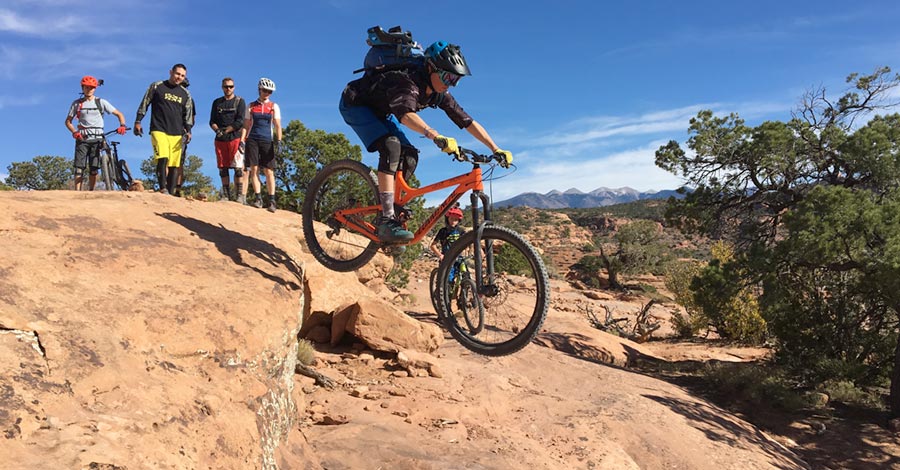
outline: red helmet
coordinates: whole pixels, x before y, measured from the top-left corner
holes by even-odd
[[[95,77],[91,76],[84,76],[81,80],[81,85],[83,86],[98,87],[99,84],[97,79]]]
[[[447,217],[454,217],[460,219],[464,218],[463,217],[463,213],[461,209],[457,207],[452,207],[454,208],[449,209],[446,214]]]

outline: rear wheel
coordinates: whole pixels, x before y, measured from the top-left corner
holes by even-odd
[[[431,271],[429,281],[429,290],[432,304],[436,314],[437,314],[439,320],[445,316],[445,312],[441,305],[440,300],[438,293],[437,279],[439,270],[440,269],[436,268]]]
[[[130,170],[126,161],[122,160],[116,159],[116,182],[120,189],[125,191],[129,190],[133,182],[133,178],[131,174]]]
[[[379,201],[376,181],[370,169],[358,161],[348,160],[341,160],[326,166],[319,171],[308,186],[302,209],[302,218],[303,233],[309,250],[318,261],[326,267],[335,271],[346,272],[356,270],[370,261],[377,252],[378,246],[376,242],[356,233],[334,217],[335,211],[356,208],[373,207],[373,210],[352,217],[352,221],[358,225],[373,224],[378,213]]]
[[[439,301],[446,305],[451,301],[452,284],[447,281],[453,262],[461,256],[472,265],[467,267],[477,290],[478,305],[483,309],[483,317],[463,314],[463,321],[453,315],[447,315],[444,322],[453,337],[465,347],[477,353],[492,356],[499,356],[511,354],[526,346],[538,333],[545,319],[549,302],[548,277],[545,267],[540,257],[531,245],[518,234],[506,228],[495,226],[488,226],[483,229],[481,240],[476,244],[477,230],[469,231],[451,246],[439,268],[437,285]],[[476,250],[481,250],[483,259],[482,266],[474,266],[474,255]],[[489,269],[489,259],[493,266]]]

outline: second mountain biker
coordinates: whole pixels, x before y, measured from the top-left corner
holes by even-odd
[[[121,135],[126,132],[124,115],[106,100],[94,96],[94,92],[101,82],[92,76],[84,76],[81,81],[82,92],[84,96],[74,101],[69,108],[65,124],[75,140],[74,166],[75,170],[75,190],[81,190],[83,182],[83,173],[89,168],[89,189],[94,190],[100,163],[100,149],[103,143],[104,125],[103,113],[112,114],[118,118],[120,124],[116,131]],[[78,124],[77,130],[72,121],[77,118]]]
[[[379,194],[383,216],[379,219],[377,235],[382,242],[396,242],[413,239],[413,234],[404,228],[394,217],[394,175],[400,168],[406,174],[412,174],[416,168],[419,153],[399,127],[398,122],[434,141],[445,153],[454,154],[459,151],[455,139],[443,136],[427,124],[417,113],[427,107],[441,108],[460,129],[464,129],[496,154],[502,155],[506,167],[513,161],[512,154],[499,148],[484,128],[463,110],[449,91],[463,76],[470,75],[470,70],[458,46],[438,40],[425,50],[425,66],[368,74],[348,84],[342,93],[339,108],[346,123],[351,126],[363,142],[368,152],[379,152],[378,177]]]

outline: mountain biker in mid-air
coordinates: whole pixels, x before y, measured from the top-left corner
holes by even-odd
[[[83,97],[76,100],[71,104],[65,122],[67,128],[75,140],[74,166],[75,170],[75,190],[80,191],[82,187],[84,170],[89,169],[89,190],[94,190],[100,163],[100,152],[103,141],[104,127],[103,113],[112,114],[118,118],[120,124],[116,131],[122,136],[126,133],[125,116],[106,100],[95,96],[95,90],[102,82],[92,76],[84,76],[81,80]],[[77,118],[78,123],[77,130],[72,121]]]
[[[400,168],[406,176],[412,174],[417,166],[419,153],[399,127],[398,122],[434,141],[444,153],[458,154],[457,140],[442,135],[426,123],[417,113],[426,107],[441,108],[459,128],[466,130],[495,154],[502,157],[504,167],[512,163],[512,153],[500,149],[481,125],[465,112],[448,90],[464,76],[471,74],[465,59],[457,45],[439,41],[430,45],[425,52],[425,66],[368,74],[347,84],[342,94],[339,109],[346,123],[351,126],[363,142],[368,152],[379,152],[378,183],[382,214],[377,223],[377,236],[383,242],[400,242],[412,239],[413,235],[394,217],[394,175]]]

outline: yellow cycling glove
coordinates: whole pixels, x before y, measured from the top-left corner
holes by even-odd
[[[456,139],[439,135],[433,139],[434,143],[445,153],[449,154],[458,155],[459,151]]]
[[[498,149],[493,153],[498,158],[500,166],[504,168],[509,168],[513,161],[513,157],[511,152],[499,149]]]

